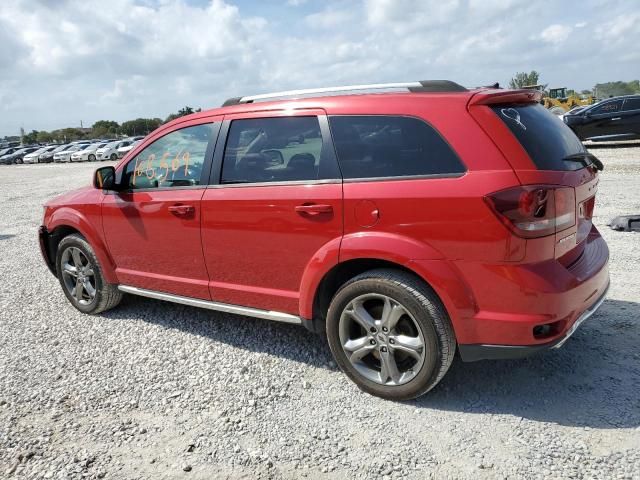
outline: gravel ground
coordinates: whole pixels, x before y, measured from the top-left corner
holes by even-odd
[[[52,196],[88,183],[95,164],[32,165],[0,167],[0,477],[5,478],[434,478],[586,478],[640,478],[640,234],[614,232],[605,226],[614,215],[640,213],[640,147],[592,149],[605,162],[595,220],[610,246],[612,286],[606,303],[562,349],[524,360],[464,364],[457,360],[436,390],[414,402],[394,403],[363,394],[338,371],[323,341],[300,327],[206,311],[129,296],[118,309],[97,317],[81,315],[67,303],[58,283],[42,263],[35,233],[42,216],[41,204]]]

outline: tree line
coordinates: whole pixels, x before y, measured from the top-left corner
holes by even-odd
[[[567,87],[567,95],[579,94],[594,95],[599,99],[603,99],[616,96],[640,94],[640,80],[634,80],[629,82],[619,81],[600,83],[596,84],[592,90],[586,90],[576,91]],[[530,72],[518,72],[511,79],[509,83],[509,88],[521,88],[526,86],[539,85],[541,76],[539,72],[534,70]],[[543,84],[542,90],[547,91],[548,84]],[[560,85],[552,85],[552,87],[563,87]]]
[[[59,129],[51,131],[43,131],[33,130],[22,135],[22,143],[26,145],[35,143],[68,142],[78,140],[99,138],[112,139],[128,136],[134,136],[147,135],[161,125],[182,116],[201,111],[200,107],[196,109],[186,106],[175,113],[173,113],[163,120],[159,118],[139,118],[120,123],[110,120],[100,120],[94,123],[91,128],[83,128],[71,127]],[[5,141],[20,140],[20,137],[5,137]]]

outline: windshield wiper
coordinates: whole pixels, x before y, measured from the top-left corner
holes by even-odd
[[[582,164],[586,166],[594,165],[597,170],[602,171],[604,167],[603,163],[594,155],[588,152],[580,152],[575,154],[569,155],[563,158],[562,160],[568,162],[577,162]]]

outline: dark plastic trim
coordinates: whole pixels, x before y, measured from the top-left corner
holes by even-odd
[[[40,225],[38,232],[39,242],[41,253],[49,270],[50,270],[53,275],[57,277],[57,273],[55,267],[55,265],[51,258],[50,243],[50,235],[47,229],[44,225]]]
[[[421,87],[409,87],[409,91],[413,93],[438,92],[468,92],[468,89],[461,85],[455,82],[448,80],[423,80],[418,82],[423,86]]]

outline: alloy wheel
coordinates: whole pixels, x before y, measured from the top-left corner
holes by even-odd
[[[401,303],[385,295],[372,293],[359,296],[349,302],[342,312],[339,322],[339,333],[340,343],[347,358],[356,371],[369,380],[382,385],[402,385],[412,380],[419,372],[425,361],[425,341],[418,322]]]
[[[62,254],[61,261],[62,273],[64,284],[68,292],[75,300],[79,305],[87,305],[93,302],[96,295],[96,280],[93,266],[85,254],[78,247],[68,247]]]

